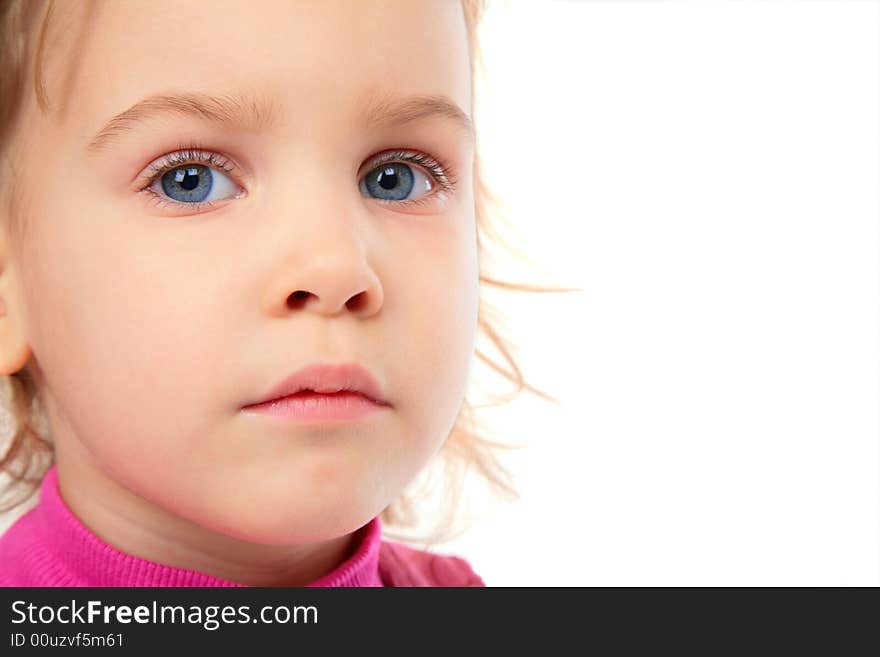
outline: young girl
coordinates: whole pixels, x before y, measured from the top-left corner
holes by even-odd
[[[473,114],[473,77],[481,3],[476,0],[321,0],[204,3],[4,0],[0,8],[0,221],[0,374],[7,375],[14,432],[1,464],[15,487],[40,481],[38,502],[0,537],[0,586],[484,586],[465,559],[384,540],[381,522],[405,521],[403,489],[436,455],[474,468],[506,489],[489,443],[467,430],[465,393],[479,325],[502,348],[522,389],[522,377],[480,309],[479,282],[514,287],[481,276],[478,229],[485,229]],[[44,433],[32,427],[32,409],[47,425]]]

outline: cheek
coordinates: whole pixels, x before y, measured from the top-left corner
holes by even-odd
[[[396,278],[400,283],[389,297],[396,300],[387,311],[407,317],[400,324],[403,330],[396,332],[393,353],[388,353],[389,361],[401,369],[396,372],[398,380],[408,382],[410,403],[419,413],[412,435],[425,440],[424,448],[430,451],[438,448],[451,429],[464,397],[473,356],[476,333],[479,298],[478,271],[476,245],[470,231],[463,230],[449,235],[434,235],[430,241],[431,250],[414,259],[407,270],[397,272]]]
[[[211,392],[209,383],[216,380],[210,369],[217,366],[216,352],[211,349],[213,333],[198,320],[217,312],[204,306],[216,295],[194,288],[199,285],[174,256],[162,261],[142,242],[124,240],[98,236],[100,231],[72,231],[63,227],[75,225],[76,215],[55,213],[51,232],[36,227],[31,244],[37,245],[28,257],[41,265],[28,271],[26,299],[30,343],[55,401],[81,440],[96,451],[103,450],[122,459],[166,458],[176,453],[183,457],[194,446],[180,440],[181,434],[201,435],[206,415],[197,413]],[[153,450],[145,455],[146,442]]]

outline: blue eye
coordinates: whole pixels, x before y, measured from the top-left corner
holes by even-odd
[[[432,184],[425,174],[401,162],[385,164],[371,171],[364,177],[361,189],[373,197],[382,200],[398,201],[407,200],[415,188],[416,192],[420,190],[427,192],[432,189]]]
[[[196,203],[220,200],[225,197],[234,197],[237,192],[237,185],[226,175],[203,165],[194,163],[173,168],[162,175],[160,179],[162,190],[170,199],[182,203]],[[221,199],[213,198],[207,198],[213,194],[215,197],[219,195]]]
[[[439,194],[429,194],[437,185],[440,194],[450,194],[454,189],[457,181],[451,169],[431,156],[420,152],[405,150],[395,150],[381,155],[373,162],[374,168],[370,170],[360,183],[360,189],[363,195],[375,199],[384,204],[392,204],[400,206],[416,206],[430,203]],[[406,162],[414,162],[421,167],[409,166]],[[422,167],[429,172],[430,176],[423,171]]]
[[[225,172],[235,171],[237,167],[229,160],[217,154],[200,151],[193,147],[165,156],[148,168],[146,186],[140,189],[153,198],[155,204],[188,211],[199,212],[206,207],[211,207],[217,202],[232,198],[242,198],[246,193]]]

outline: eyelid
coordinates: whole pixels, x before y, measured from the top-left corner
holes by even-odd
[[[145,168],[137,177],[134,184],[136,191],[143,191],[150,187],[157,179],[169,170],[192,163],[200,164],[214,167],[236,179],[236,183],[242,186],[242,178],[249,179],[246,170],[229,157],[195,144],[183,144],[176,150],[161,156],[150,163]]]
[[[416,149],[398,148],[378,154],[370,158],[367,165],[358,176],[359,177],[388,162],[399,161],[416,164],[427,170],[437,182],[441,190],[448,193],[454,190],[458,182],[455,170],[440,159]],[[406,202],[396,202],[401,205]]]

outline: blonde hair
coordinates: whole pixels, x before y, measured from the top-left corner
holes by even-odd
[[[28,85],[29,61],[33,62],[32,83],[38,106],[43,113],[50,107],[44,86],[42,68],[47,33],[56,0],[5,0],[0,6],[0,155],[12,167],[9,151],[22,110]],[[31,374],[26,366],[4,378],[8,380],[7,413],[13,427],[7,448],[0,458],[0,471],[10,479],[4,492],[19,491],[19,496],[0,506],[0,512],[9,511],[31,496],[54,461],[52,442],[34,427],[46,424],[39,393]],[[513,446],[488,439],[477,426],[475,407],[465,398],[451,431],[439,453],[445,467],[446,483],[441,487],[447,511],[430,536],[420,539],[426,543],[448,540],[467,471],[471,470],[495,491],[518,499],[509,473],[501,464],[495,452]],[[476,152],[473,173],[478,248],[480,256],[480,284],[504,289],[532,292],[574,291],[580,288],[546,288],[501,281],[485,275],[484,242],[487,238],[510,248],[490,221],[490,208],[498,206],[498,199],[489,190]],[[505,403],[525,389],[558,405],[558,400],[527,384],[511,352],[511,346],[499,331],[492,309],[481,295],[477,325],[503,357],[506,367],[476,348],[475,356],[497,373],[517,386],[517,390],[500,401]],[[484,66],[477,37],[477,28],[484,13],[486,0],[461,0],[466,24],[471,64],[473,90],[477,66]],[[381,518],[385,527],[411,528],[417,524],[415,498],[404,492],[382,512]],[[5,200],[4,211],[11,222],[10,235],[17,238],[24,226],[11,182],[6,182],[0,189],[0,194]],[[420,540],[398,534],[391,530],[388,535],[403,540]],[[8,176],[5,181],[13,181],[16,177]]]

